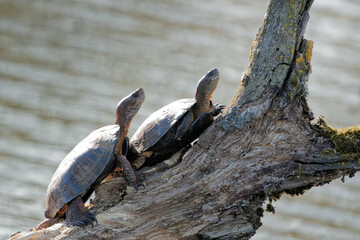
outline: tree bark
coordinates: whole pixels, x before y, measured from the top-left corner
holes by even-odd
[[[262,26],[253,42],[249,64],[241,80],[238,90],[222,115],[203,133],[194,146],[178,153],[169,160],[150,168],[145,168],[136,173],[142,178],[145,188],[137,191],[127,186],[121,177],[104,183],[97,189],[92,212],[96,212],[99,224],[93,228],[66,228],[62,223],[44,230],[18,234],[13,239],[47,239],[55,236],[59,239],[197,239],[249,239],[261,225],[264,201],[268,201],[267,210],[272,211],[271,201],[280,197],[282,193],[301,194],[307,189],[327,183],[339,177],[353,174],[360,169],[360,131],[355,129],[340,132],[329,127],[322,118],[315,124],[310,123],[313,117],[306,101],[308,77],[311,71],[310,63],[313,43],[303,38],[313,0],[299,0],[295,1],[271,0]],[[352,148],[341,147],[350,144]]]

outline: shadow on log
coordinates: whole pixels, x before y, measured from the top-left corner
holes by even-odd
[[[360,167],[360,129],[337,130],[328,126],[322,117],[312,125],[313,115],[307,104],[307,81],[312,68],[310,64],[313,42],[303,38],[313,0],[286,1],[278,0],[271,0],[263,24],[252,45],[250,63],[243,76],[237,92],[225,111],[210,127],[191,148],[178,153],[170,159],[152,168],[145,168],[138,172],[146,187],[137,192],[130,187],[126,187],[123,179],[119,178],[103,183],[97,190],[92,211],[96,212],[99,224],[93,228],[67,228],[61,223],[44,230],[15,235],[13,239],[48,239],[55,236],[59,239],[244,239],[249,239],[261,225],[260,219],[263,215],[263,204],[268,200],[267,211],[274,211],[270,201],[280,198],[282,193],[297,195],[314,186],[319,186],[346,175],[352,176]]]

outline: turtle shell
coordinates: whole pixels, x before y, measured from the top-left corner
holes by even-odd
[[[114,159],[113,154],[118,137],[119,125],[111,125],[103,127],[92,132],[87,137],[74,147],[74,149],[63,159],[53,176],[48,187],[47,191],[45,216],[48,218],[54,218],[56,214],[64,205],[72,200],[79,195],[83,195],[90,186],[101,174],[109,163]]]
[[[187,99],[181,99],[171,103],[165,106],[153,113],[145,120],[132,137],[130,141],[131,146],[135,148],[138,153],[144,152],[145,151],[156,144],[161,138],[163,136],[168,132],[171,127],[173,127],[178,120],[195,104],[196,100],[189,98]]]

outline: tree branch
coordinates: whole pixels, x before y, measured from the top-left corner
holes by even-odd
[[[157,239],[249,239],[261,225],[261,219],[263,212],[262,204],[269,199],[267,210],[272,211],[271,201],[280,197],[282,193],[301,194],[307,189],[327,183],[336,178],[346,175],[352,175],[359,170],[360,150],[360,132],[357,128],[339,131],[328,126],[322,118],[315,124],[310,124],[313,117],[306,100],[307,88],[306,83],[311,70],[310,63],[313,43],[302,38],[309,16],[309,11],[313,0],[291,1],[271,0],[263,24],[252,45],[250,61],[236,93],[223,115],[202,135],[194,146],[177,154],[170,159],[152,168],[145,168],[138,172],[146,187],[137,192],[130,188],[126,188],[122,177],[104,183],[97,189],[93,209],[97,214],[99,225],[85,231],[81,228],[66,228],[61,223],[45,230],[16,235],[22,239],[33,237],[43,239],[55,236],[59,239],[76,238],[95,239],[99,238],[144,239],[152,238]]]

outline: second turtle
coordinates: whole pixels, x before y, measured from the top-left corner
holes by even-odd
[[[219,80],[219,73],[217,69],[213,69],[200,79],[198,83],[195,99],[181,99],[171,103],[163,107],[152,114],[144,121],[130,140],[130,147],[128,157],[136,169],[145,166],[152,166],[168,158],[199,137],[202,132],[211,125],[215,118],[222,110],[225,106],[212,103],[211,98]]]

